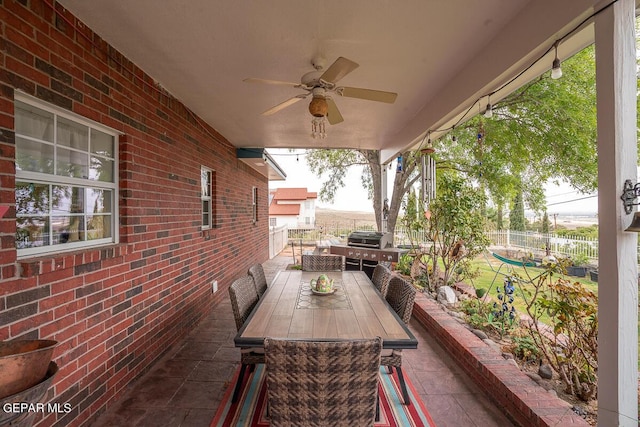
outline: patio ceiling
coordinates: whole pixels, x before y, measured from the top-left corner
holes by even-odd
[[[247,1],[176,0],[159,2],[155,0],[59,0],[59,2],[239,148],[362,148],[382,150],[382,160],[386,161],[404,149],[418,146],[428,130],[434,139],[461,120],[465,120],[487,107],[487,96],[524,71],[516,80],[491,96],[492,104],[530,79],[550,69],[553,58],[553,48],[541,61],[535,61],[587,17],[610,1],[580,0],[408,0],[402,2],[361,0],[295,1],[291,0]],[[242,80],[250,77],[299,83],[302,75],[313,70],[311,60],[319,57],[324,58],[327,67],[340,56],[360,64],[358,68],[340,80],[339,85],[394,92],[399,95],[393,104],[337,96],[333,98],[345,121],[328,127],[326,139],[311,138],[311,116],[308,111],[309,97],[269,116],[261,115],[266,109],[306,91],[289,86],[248,83]],[[588,26],[563,40],[559,47],[559,55],[562,60],[593,41],[592,28]]]

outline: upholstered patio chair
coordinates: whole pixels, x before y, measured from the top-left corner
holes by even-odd
[[[253,278],[257,293],[259,298],[262,297],[268,286],[263,267],[260,263],[253,264],[248,270],[248,275]]]
[[[265,338],[266,378],[270,425],[275,427],[312,426],[328,427],[341,426],[373,426],[377,412],[380,357],[382,346],[382,339],[378,337],[373,339],[326,342],[288,340]]]
[[[411,317],[416,295],[416,289],[410,282],[399,276],[394,276],[390,279],[386,295],[386,300],[404,323],[408,325]],[[391,373],[393,370],[393,366],[397,368],[404,404],[406,405],[410,404],[407,390],[402,371],[402,350],[398,349],[384,349],[381,359],[381,365],[388,367]]]
[[[229,288],[229,294],[237,330],[240,330],[258,301],[258,296],[252,276],[244,276],[234,281]],[[251,366],[251,370],[257,364],[264,363],[264,352],[262,348],[241,348],[241,366],[239,376],[234,391],[232,402],[236,402],[238,397],[246,370]]]
[[[380,292],[383,298],[385,298],[387,292],[390,279],[392,274],[390,269],[384,265],[379,262],[374,269],[372,276],[372,281],[375,286]]]
[[[302,255],[302,271],[325,271],[344,270],[344,256],[331,254],[332,255]]]

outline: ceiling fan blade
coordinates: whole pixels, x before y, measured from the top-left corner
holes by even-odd
[[[320,80],[331,83],[335,83],[360,66],[360,65],[352,61],[343,57],[339,57],[320,77]]]
[[[262,115],[267,116],[274,114],[279,111],[305,98],[310,94],[300,94],[285,101],[263,112]]]
[[[394,103],[397,97],[397,93],[374,90],[368,89],[348,87],[343,87],[335,91],[342,96],[387,103]]]
[[[328,106],[327,118],[328,122],[332,125],[340,123],[344,121],[344,120],[337,106],[334,101],[330,98],[325,98]]]
[[[299,83],[288,82],[282,81],[273,80],[254,78],[247,78],[242,81],[249,83],[260,83],[264,84],[281,85],[296,87],[302,86]]]

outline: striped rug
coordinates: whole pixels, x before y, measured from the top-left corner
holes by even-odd
[[[246,375],[241,396],[235,404],[230,403],[239,370],[235,374],[234,379],[227,390],[212,422],[210,427],[256,427],[269,426],[269,421],[266,415],[266,387],[264,382],[265,374],[264,365],[257,365],[252,374]],[[407,427],[416,426],[435,427],[434,423],[406,374],[404,375],[412,405],[402,405],[400,399],[401,393],[396,371],[392,374],[388,374],[386,368],[380,367],[380,420],[373,425],[377,427]]]

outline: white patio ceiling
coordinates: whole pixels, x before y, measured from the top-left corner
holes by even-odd
[[[589,0],[496,0],[314,1],[274,0],[270,1],[154,0],[59,0],[64,6],[229,140],[235,147],[342,148],[382,149],[384,162],[403,149],[417,146],[428,130],[434,139],[468,112],[467,118],[485,108],[488,95],[524,71],[514,82],[491,96],[492,104],[528,80],[551,68],[553,49],[541,61],[535,62],[560,38],[559,57],[564,58],[592,42],[592,28],[588,25],[568,38],[562,39],[583,20],[608,2]],[[397,100],[392,104],[342,97],[333,97],[345,121],[328,127],[326,139],[311,139],[311,117],[307,108],[311,97],[269,116],[260,115],[264,111],[304,91],[293,87],[243,82],[250,77],[299,83],[302,75],[312,70],[311,59],[322,57],[328,66],[339,57],[346,57],[360,66],[340,81],[338,85],[397,92]]]

